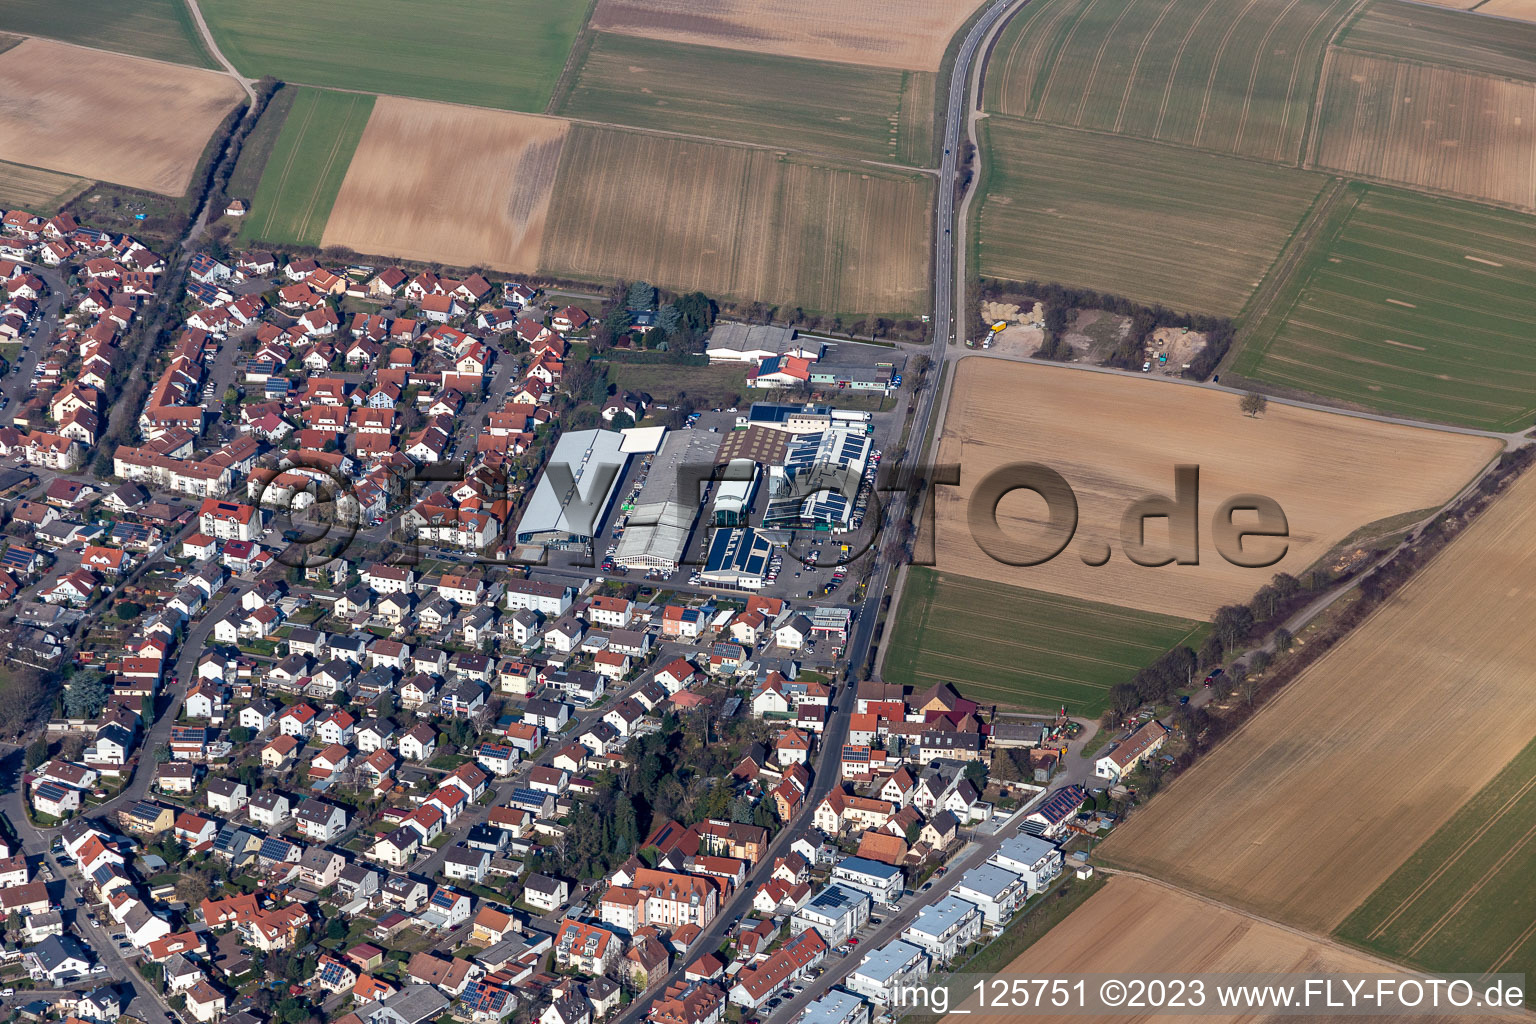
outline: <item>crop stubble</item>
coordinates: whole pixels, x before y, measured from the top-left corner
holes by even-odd
[[[673,289],[696,289],[750,301],[794,304],[827,312],[902,313],[915,311],[927,303],[928,210],[932,189],[921,175],[841,168],[798,160],[767,151],[577,125],[566,142],[549,217],[542,264],[547,272],[592,278],[642,278]]]
[[[1536,207],[1536,83],[1341,50],[1331,53],[1321,106],[1321,132],[1316,160],[1317,166],[1527,208]]]
[[[1348,0],[1177,0],[1037,0],[1016,15],[1000,39],[988,73],[987,107],[1002,113],[1076,127],[1127,134],[1284,163],[1297,163],[1317,66],[1328,37],[1348,9]]]
[[[927,71],[937,71],[950,40],[979,4],[974,0],[845,0],[836,4],[818,0],[717,0],[702,14],[696,0],[599,0],[591,20],[592,29],[680,42],[838,62]]]
[[[1536,474],[1527,474],[1383,607],[1108,841],[1104,851],[1116,862],[1305,928],[1330,931],[1536,735],[1536,705],[1529,696],[1532,663],[1536,663],[1536,634],[1519,626],[1536,615]],[[1425,751],[1457,753],[1433,758],[1433,770],[1425,770]],[[1349,799],[1349,793],[1378,794],[1371,802]]]
[[[1277,571],[1300,573],[1356,528],[1389,516],[1442,503],[1452,497],[1498,448],[1497,441],[1277,405],[1258,418],[1241,414],[1236,396],[1164,380],[1142,379],[1039,364],[975,358],[961,360],[946,413],[941,462],[960,463],[961,485],[937,488],[937,567],[942,571],[1168,615],[1204,620],[1223,604],[1245,601]],[[996,468],[1020,462],[1039,462],[1061,473],[1076,492],[1080,519],[1075,541],[1061,555],[1042,566],[1002,566],[977,546],[966,523],[970,496],[981,479]],[[1131,564],[1119,548],[1120,517],[1132,502],[1146,495],[1172,495],[1176,463],[1200,466],[1200,565],[1149,567]],[[1271,497],[1286,511],[1290,532],[1286,556],[1272,567],[1256,569],[1235,567],[1217,555],[1210,533],[1211,515],[1230,496],[1255,493]],[[1042,537],[1043,502],[1021,494],[1005,498],[997,510],[1003,531],[1024,538]],[[1095,569],[1082,562],[1083,545],[1094,542],[1115,547],[1110,562]],[[1146,532],[1150,541],[1166,536],[1166,525],[1152,519]]]
[[[1154,975],[1165,977],[1215,973],[1393,974],[1401,969],[1330,941],[1301,934],[1142,878],[1117,876],[1000,973],[1004,976],[1049,978],[1075,974]],[[1288,1019],[1283,1015],[1251,1012],[1220,1015],[1207,1007],[1198,1014],[1158,1013],[1156,1020],[1200,1022],[1236,1021],[1255,1022]],[[1100,1016],[1075,1015],[1065,1018],[1087,1024],[1123,1024],[1128,1020],[1149,1019],[1145,1013],[1122,1012]],[[945,1024],[963,1024],[979,1020],[1018,1021],[1019,1015],[977,1012],[965,1018],[946,1018]],[[1468,1019],[1427,1014],[1413,1018],[1427,1024]],[[1216,992],[1207,989],[1207,1004],[1215,1004]]]
[[[547,212],[567,123],[557,119],[390,97],[379,97],[325,227],[323,245],[344,245],[360,252],[464,266],[482,265],[505,271],[529,273],[538,269]]]
[[[212,133],[242,94],[229,77],[219,73],[32,38],[0,54],[0,158],[171,196],[183,195]]]

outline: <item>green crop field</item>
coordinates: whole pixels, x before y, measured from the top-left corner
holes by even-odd
[[[1261,324],[1232,366],[1237,373],[1396,414],[1504,431],[1531,426],[1536,406],[1536,218],[1458,201],[1358,185],[1350,187],[1356,202],[1331,225],[1267,323]]]
[[[992,115],[982,123],[989,177],[979,220],[979,255],[982,275],[1013,280],[1037,279],[1099,290],[1177,309],[1224,315],[1236,315],[1328,180],[1322,175],[1134,139],[1040,125]]]
[[[1339,937],[1400,962],[1442,971],[1536,973],[1536,894],[1530,883],[1536,872],[1536,743],[1531,744],[1461,808],[1344,921],[1337,931]]]
[[[38,215],[52,215],[89,185],[87,180],[57,172],[0,161],[0,209],[21,208]]]
[[[1338,45],[1366,52],[1515,78],[1536,79],[1536,24],[1508,19],[1471,16],[1461,11],[1395,0],[1376,0],[1339,36]]]
[[[256,192],[262,175],[295,100],[302,90],[289,86],[280,86],[271,96],[257,124],[246,138],[225,191],[230,198],[243,198],[249,202]]]
[[[997,43],[987,74],[985,109],[1034,120],[1150,138],[1293,165],[1299,164],[1308,111],[1325,45],[1349,8],[1349,0],[1253,0],[1225,3],[1208,0],[1034,0],[1012,19]]]
[[[889,645],[883,669],[888,680],[921,687],[950,680],[968,699],[1053,712],[1065,703],[1070,714],[1095,717],[1106,709],[1109,690],[1181,642],[1198,647],[1206,626],[1194,621],[1079,600],[911,566],[908,571],[896,617],[888,626]]]
[[[371,0],[364,9],[352,4],[310,4],[299,0],[202,0],[201,9],[222,51],[242,73],[254,77],[270,75],[288,82],[532,112],[544,111],[587,11],[587,0],[442,0]]]
[[[374,96],[306,88],[296,90],[290,110],[262,171],[259,184],[241,232],[243,240],[318,246],[333,204],[372,109]]]
[[[807,60],[667,42],[607,33],[596,36],[569,93],[558,105],[557,112],[569,117],[727,140],[919,165],[932,162],[935,75],[931,74]]]
[[[172,62],[212,68],[217,66],[203,44],[184,0],[7,0],[0,0],[0,31],[47,37],[86,46]]]

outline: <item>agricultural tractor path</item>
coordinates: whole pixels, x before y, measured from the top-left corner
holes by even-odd
[[[253,79],[248,79],[241,75],[233,64],[224,56],[207,24],[196,0],[186,0],[187,5],[206,47],[218,63],[225,69],[226,73],[238,83],[253,104],[256,98]]]

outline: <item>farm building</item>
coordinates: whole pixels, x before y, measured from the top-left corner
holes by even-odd
[[[820,358],[824,346],[820,342],[797,338],[797,333],[794,328],[769,325],[751,325],[734,322],[722,322],[715,325],[707,344],[706,351],[711,363],[736,363],[759,364],[765,359],[780,356],[794,356],[815,360]]]

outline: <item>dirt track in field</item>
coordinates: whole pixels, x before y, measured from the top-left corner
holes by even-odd
[[[243,94],[238,85],[222,73],[116,54],[31,37],[0,55],[0,159],[173,196],[183,195],[212,134]]]
[[[710,13],[700,13],[696,0],[600,0],[591,20],[592,28],[649,38],[819,60],[937,72],[949,42],[979,4],[976,0],[843,0],[837,4],[816,0],[724,0],[708,5]],[[730,83],[722,83],[723,95],[728,95]]]
[[[1496,441],[1273,405],[1257,419],[1241,413],[1236,396],[1165,381],[1103,374],[1034,363],[965,358],[957,370],[944,425],[942,461],[961,464],[961,486],[938,488],[937,562],[939,570],[1170,615],[1204,619],[1223,604],[1245,601],[1278,570],[1299,573],[1357,528],[1388,516],[1438,505],[1452,497],[1500,448]],[[977,545],[967,523],[968,500],[985,474],[1017,462],[1039,462],[1062,474],[1075,492],[1080,518],[1075,538],[1061,555],[1041,566],[1018,567],[999,564]],[[1130,563],[1121,547],[1120,519],[1132,502],[1146,495],[1173,495],[1176,464],[1200,466],[1200,564],[1147,567]],[[1214,547],[1210,523],[1217,508],[1231,496],[1255,493],[1271,497],[1286,511],[1290,533],[1288,553],[1273,567],[1253,569],[1230,565]],[[998,519],[1007,536],[1043,538],[1044,502],[1026,491],[1002,499]],[[1081,559],[1086,547],[1113,542],[1109,563],[1092,568]],[[1166,521],[1150,520],[1146,536],[1162,549]],[[1274,539],[1248,542],[1267,551]]]
[[[1115,976],[1186,976],[1204,973],[1395,974],[1397,968],[1324,939],[1305,935],[1146,880],[1124,876],[1111,878],[1103,888],[1000,973],[999,977],[1056,978],[1074,974],[1111,974]],[[1060,1019],[1096,1024],[1124,1024],[1128,1021],[1191,1022],[1260,1021],[1294,1019],[1267,1013],[1185,1014],[1125,1010],[1100,1016],[1073,1014]],[[1028,1019],[1017,1013],[977,1012],[965,1017],[946,1018],[944,1024]],[[1468,1018],[1426,1016],[1413,1018],[1427,1024]],[[1207,1004],[1216,1003],[1217,993],[1206,991]]]
[[[551,193],[568,123],[551,118],[392,97],[379,97],[325,227],[323,245],[343,245],[360,252],[460,266],[484,266],[503,271],[530,273],[538,268]]]
[[[1330,931],[1536,735],[1536,703],[1529,699],[1536,656],[1536,634],[1525,627],[1536,614],[1536,480],[1536,472],[1518,481],[1412,582],[1224,743],[1120,829],[1102,849],[1112,861],[1304,928]]]

